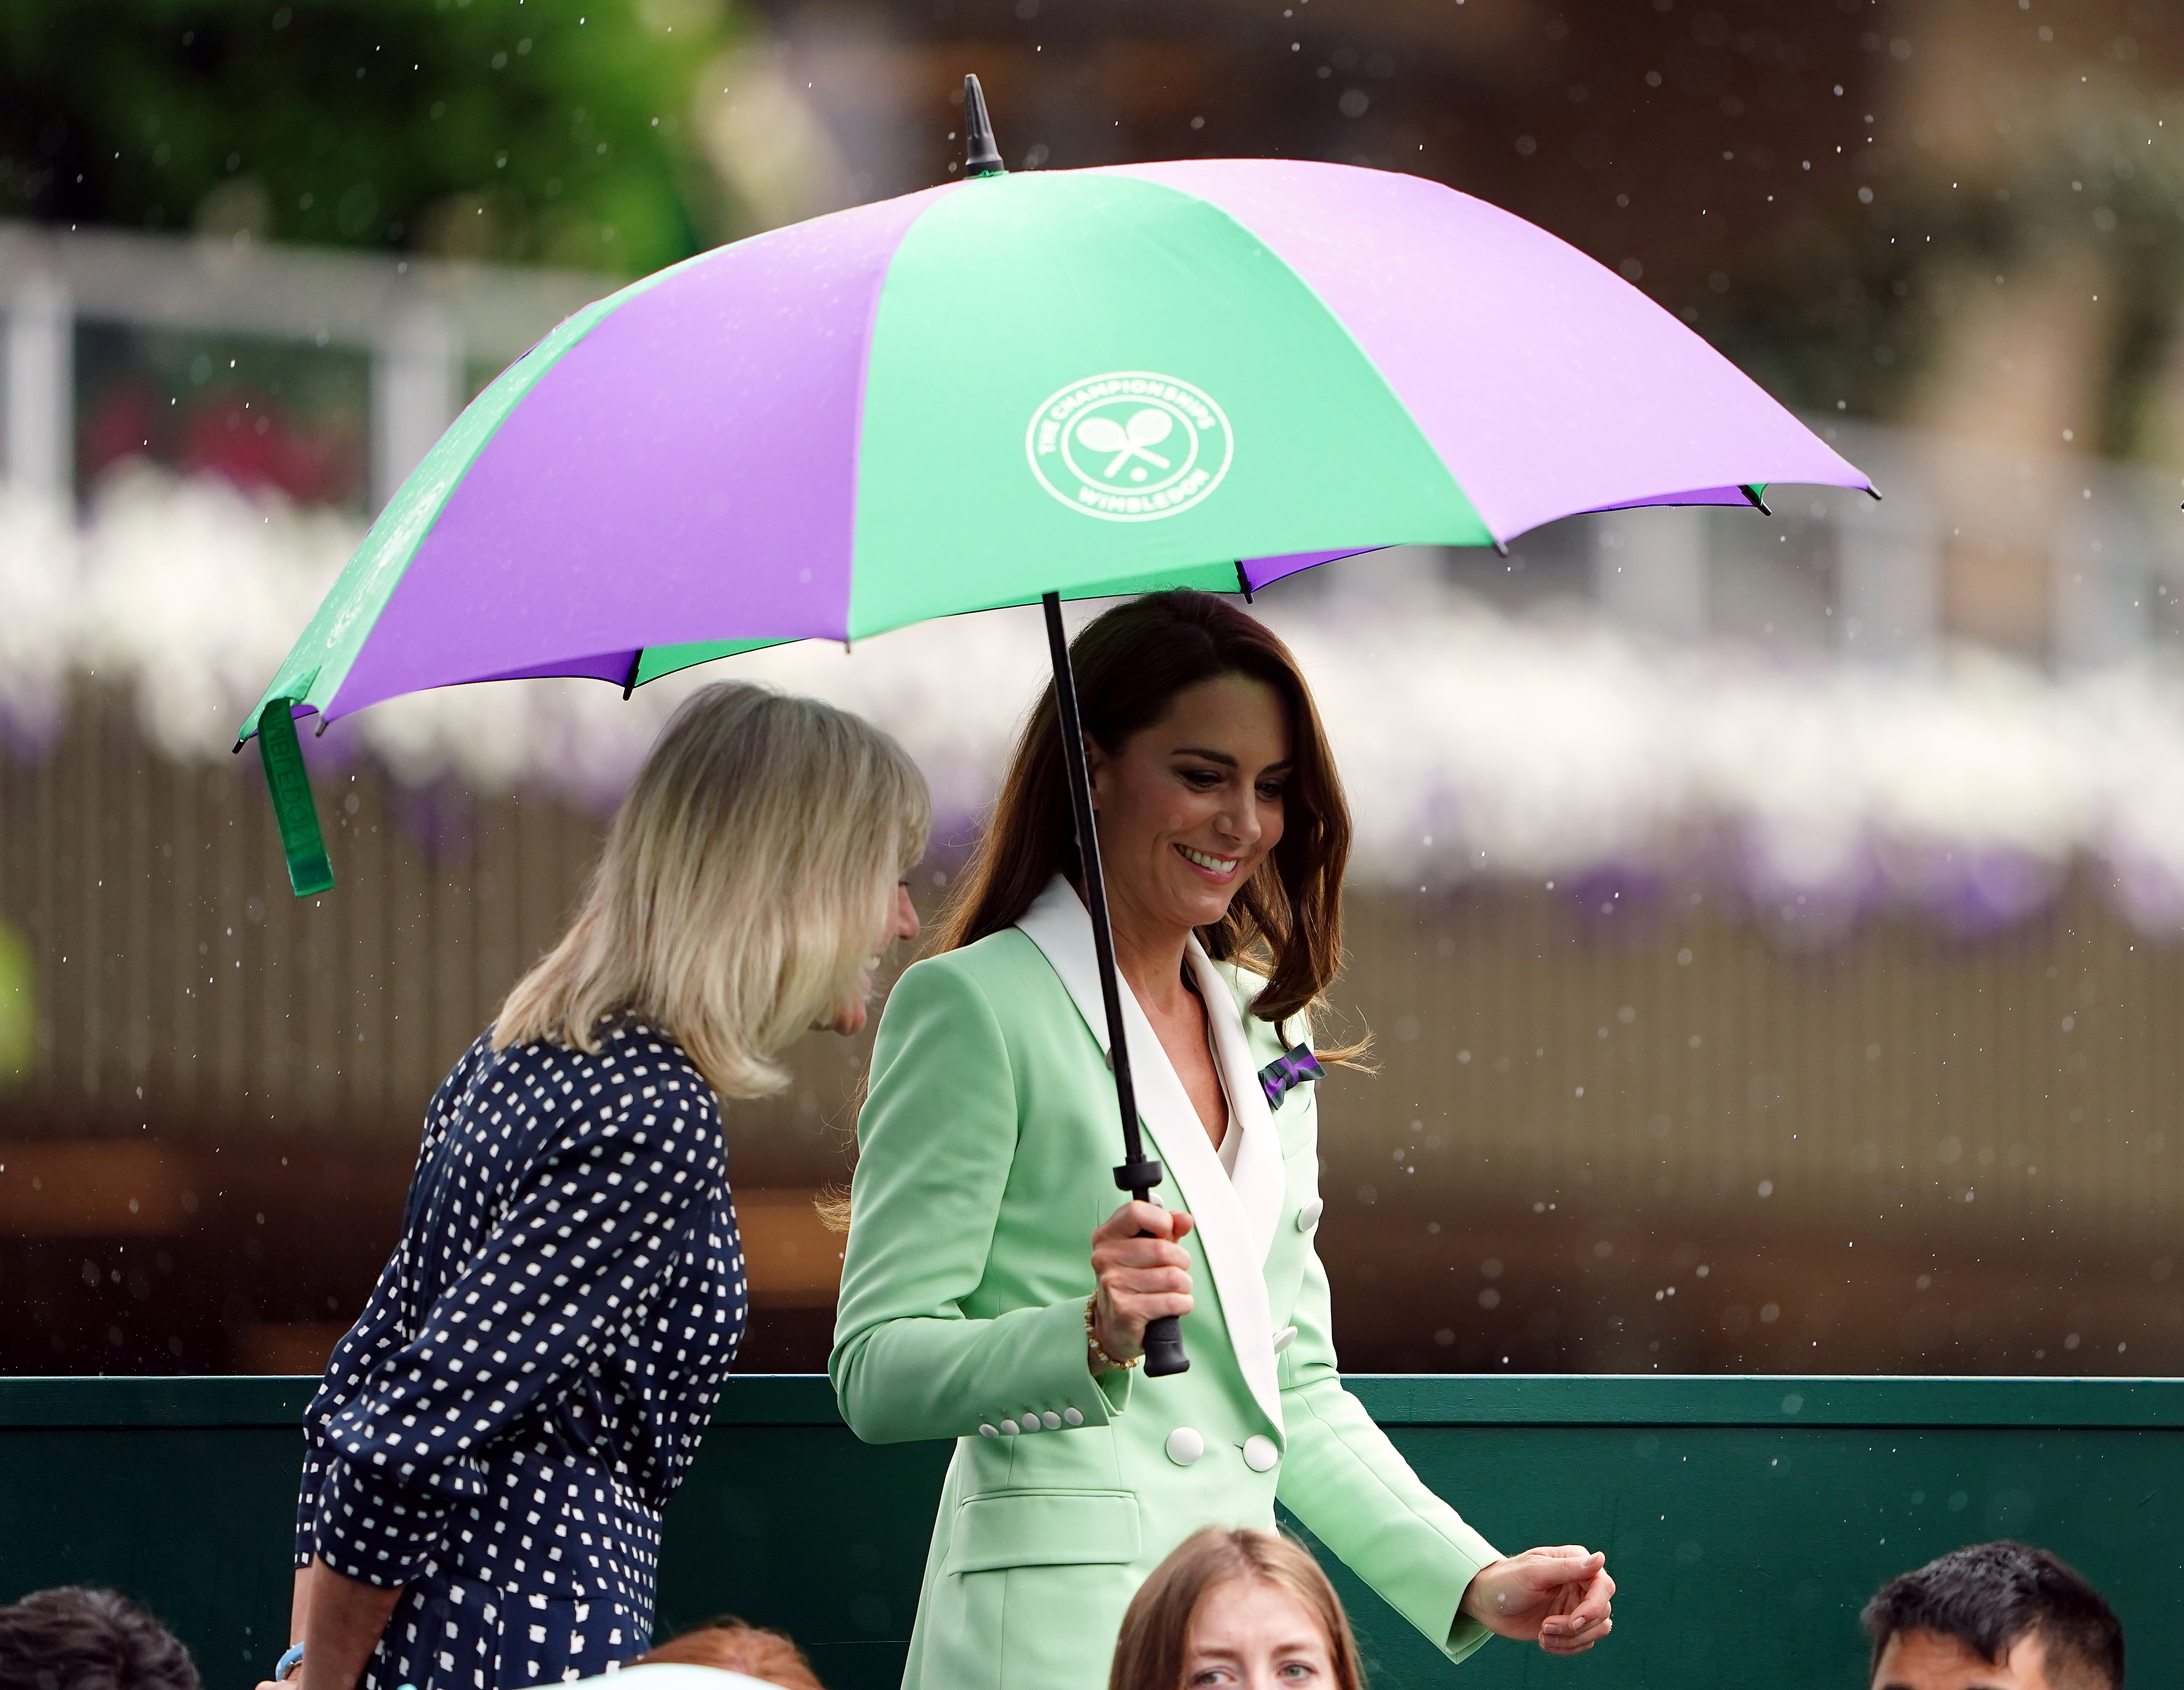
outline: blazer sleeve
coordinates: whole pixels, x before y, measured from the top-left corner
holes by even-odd
[[[1292,1316],[1298,1335],[1282,1358],[1281,1385],[1287,1447],[1277,1486],[1279,1501],[1386,1601],[1453,1660],[1462,1660],[1492,1635],[1457,1608],[1473,1576],[1502,1554],[1423,1483],[1340,1378],[1331,1337],[1329,1292],[1324,1267],[1312,1251]]]
[[[985,1276],[1020,1132],[1019,1091],[1002,1025],[979,984],[944,956],[913,965],[894,986],[877,1032],[869,1090],[859,1122],[860,1147],[830,1373],[846,1423],[868,1443],[964,1436],[1032,1406],[1059,1413],[1074,1408],[1089,1425],[1104,1425],[1127,1401],[1128,1374],[1089,1375],[1083,1320],[1084,1297],[978,1318],[966,1310]],[[1088,1241],[1084,1294],[1093,1287]]]
[[[294,1563],[298,1569],[308,1567],[316,1555],[321,1501],[330,1458],[324,1442],[336,1415],[346,1408],[354,1391],[387,1355],[400,1347],[398,1284],[409,1241],[405,1232],[383,1269],[364,1313],[333,1350],[320,1389],[305,1417],[306,1453],[298,1488]]]

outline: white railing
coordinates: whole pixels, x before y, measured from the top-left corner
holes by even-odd
[[[133,328],[246,335],[367,354],[372,365],[370,490],[374,509],[385,501],[460,409],[468,368],[505,366],[566,316],[619,285],[609,278],[571,272],[492,266],[256,243],[245,238],[164,237],[99,229],[65,231],[0,224],[0,308],[6,310],[5,458],[10,490],[34,499],[64,499],[74,491],[74,330],[79,322],[110,322]]]
[[[1775,522],[1748,510],[1644,510],[1591,520],[1593,594],[1607,614],[1626,625],[1673,636],[1769,633],[1797,644],[1826,645],[1852,661],[1890,667],[1929,664],[1949,639],[1999,646],[2068,674],[2113,667],[2178,635],[2184,588],[2184,482],[2176,473],[2059,449],[2012,449],[1825,417],[1810,421],[1885,492],[1882,502],[1832,490],[1786,487],[1770,494]],[[1808,583],[1802,627],[1768,630],[1724,622],[1717,613],[1725,577],[1737,577],[1747,600],[1791,573]]]

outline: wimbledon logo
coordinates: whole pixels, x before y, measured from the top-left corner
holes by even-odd
[[[1201,389],[1171,376],[1145,371],[1118,371],[1064,386],[1039,406],[1027,432],[1026,449],[1033,471],[1046,491],[1072,509],[1101,520],[1132,522],[1153,521],[1175,515],[1201,502],[1219,485],[1233,457],[1233,439],[1226,415]]]

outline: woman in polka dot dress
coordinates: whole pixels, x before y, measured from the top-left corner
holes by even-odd
[[[749,684],[723,683],[693,695],[662,735],[612,825],[587,896],[563,940],[520,984],[432,1100],[399,1240],[362,1316],[335,1351],[306,1420],[291,1644],[275,1676],[308,1690],[493,1690],[584,1676],[630,1660],[649,1647],[660,1516],[695,1453],[744,1328],[747,1287],[727,1179],[720,1102],[777,1090],[779,1051],[808,1028],[861,1029],[877,952],[918,929],[900,878],[923,849],[930,814],[922,778],[894,740],[853,715]]]

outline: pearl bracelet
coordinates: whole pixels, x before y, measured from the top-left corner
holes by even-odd
[[[1086,1301],[1084,1314],[1084,1326],[1089,1361],[1094,1373],[1112,1370],[1125,1370],[1139,1366],[1143,1357],[1134,1358],[1126,1362],[1117,1360],[1104,1349],[1097,1336],[1095,1320],[1096,1292]]]

